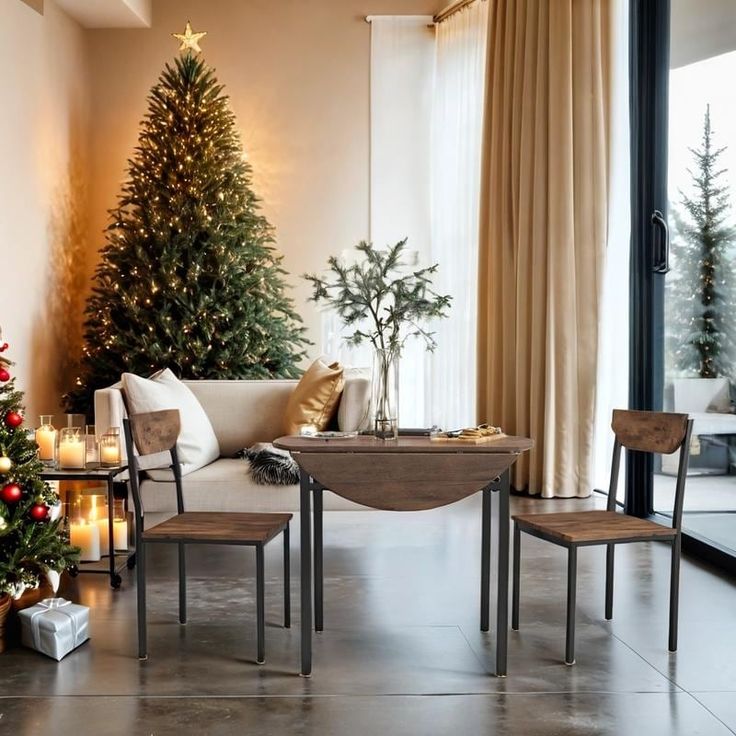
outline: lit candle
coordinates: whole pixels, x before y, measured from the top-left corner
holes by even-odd
[[[59,447],[59,466],[62,468],[84,468],[86,457],[86,447],[84,439],[78,436],[62,437]]]
[[[90,523],[84,520],[78,520],[71,523],[70,528],[70,541],[71,545],[81,548],[80,557],[80,561],[98,561],[101,559],[100,550],[100,534],[98,526],[95,522]]]
[[[115,444],[100,444],[100,462],[104,465],[115,467],[120,464],[120,456],[119,447]]]
[[[127,520],[123,519],[113,519],[113,541],[115,550],[128,550],[128,533]],[[100,540],[100,547],[102,556],[107,556],[109,553],[109,534],[108,519],[104,518],[92,522],[98,527]]]
[[[35,440],[38,446],[38,456],[41,461],[52,461],[54,458],[54,453],[56,442],[57,431],[52,427],[44,426],[37,429],[35,433]]]

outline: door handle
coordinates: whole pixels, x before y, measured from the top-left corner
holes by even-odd
[[[655,209],[651,216],[652,234],[652,246],[653,250],[652,269],[654,273],[665,274],[670,270],[669,263],[669,234],[667,222],[661,211]]]

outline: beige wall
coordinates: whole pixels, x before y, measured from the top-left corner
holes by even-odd
[[[299,310],[316,341],[320,322],[314,306],[305,302],[309,291],[298,277],[305,271],[320,269],[328,257],[368,236],[369,49],[370,28],[363,18],[368,14],[429,14],[445,3],[436,0],[155,0],[152,30],[90,31],[93,99],[91,233],[90,248],[100,248],[106,210],[114,204],[124,173],[126,160],[134,146],[147,95],[165,63],[178,52],[170,32],[180,32],[189,18],[195,30],[209,32],[202,45],[205,56],[229,91],[266,216],[275,226]]]
[[[6,354],[17,363],[13,371],[25,393],[29,422],[37,422],[37,414],[55,411],[70,377],[67,357],[78,352],[79,337],[78,328],[86,253],[86,159],[89,85],[84,32],[54,5],[53,0],[46,0],[43,15],[18,0],[0,0],[0,66],[3,70],[3,112],[0,118],[0,273],[3,277],[0,292],[0,324],[12,349]]]

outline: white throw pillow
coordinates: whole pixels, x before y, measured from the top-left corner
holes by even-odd
[[[344,368],[344,386],[337,414],[339,430],[348,432],[365,430],[370,428],[371,368]]]
[[[123,373],[122,380],[130,414],[145,413],[168,409],[177,409],[180,414],[181,429],[177,444],[177,448],[183,476],[215,461],[220,455],[219,445],[212,425],[206,413],[192,391],[176,377],[170,369],[166,369],[148,379],[129,373]],[[150,463],[153,456],[144,458],[146,468],[168,466],[171,458],[167,455],[156,457],[156,465]]]

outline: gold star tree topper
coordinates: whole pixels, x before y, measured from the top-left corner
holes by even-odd
[[[179,49],[181,52],[188,49],[198,53],[202,52],[198,42],[208,33],[206,32],[193,32],[190,21],[187,21],[185,30],[183,34],[179,33],[172,33],[172,36],[182,42]]]

